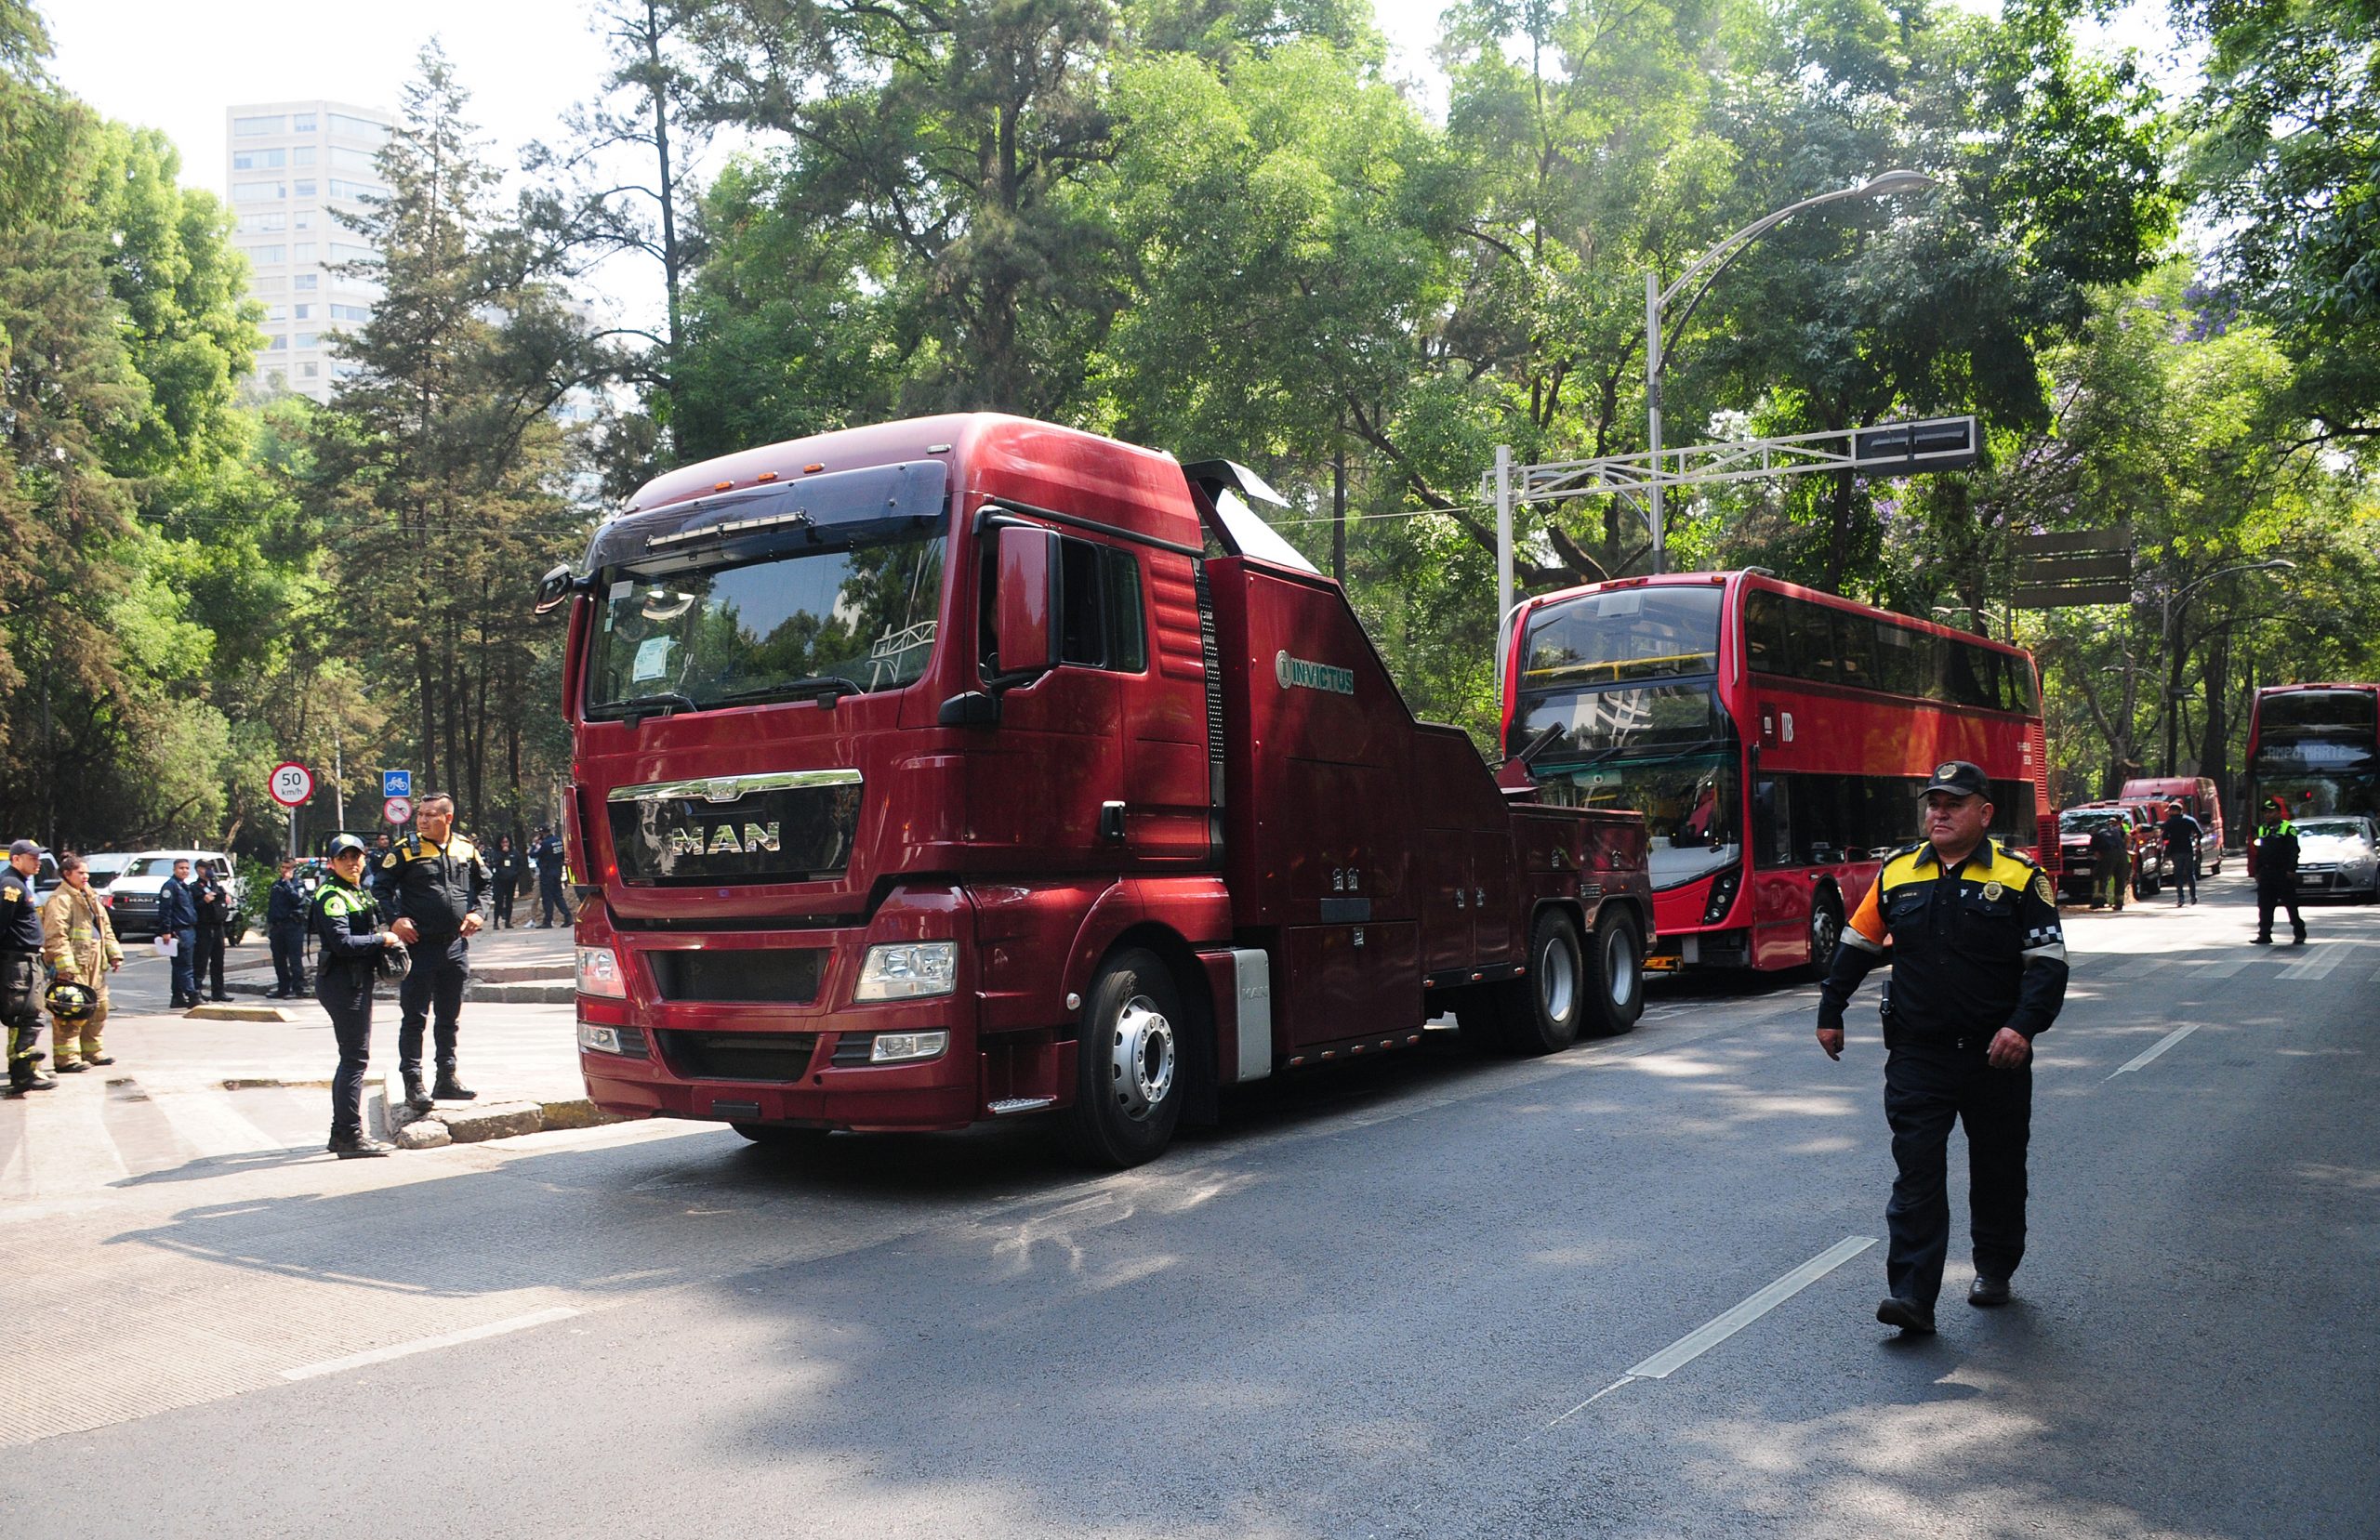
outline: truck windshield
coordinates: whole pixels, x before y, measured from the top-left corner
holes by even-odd
[[[1616,759],[1548,773],[1540,783],[1540,796],[1549,804],[1639,812],[1646,821],[1651,883],[1657,888],[1673,887],[1739,864],[1743,857],[1739,751],[1731,744],[1724,749],[1656,757]]]
[[[861,541],[839,547],[800,549],[715,567],[675,562],[610,570],[589,657],[588,708],[590,715],[615,714],[656,700],[685,710],[794,698],[818,692],[864,693],[903,688],[923,674],[934,642],[945,538],[937,533]]]

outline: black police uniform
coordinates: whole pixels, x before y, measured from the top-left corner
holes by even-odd
[[[228,1000],[224,980],[226,932],[233,912],[230,894],[211,867],[203,865],[190,888],[196,916],[196,944],[192,968],[193,989],[217,1002]]]
[[[2031,1062],[1996,1070],[1986,1061],[1989,1043],[2003,1026],[2031,1040],[2052,1024],[2062,1004],[2069,971],[2053,884],[2032,862],[1987,837],[1952,871],[1946,871],[1930,843],[1895,852],[1844,930],[1821,991],[1818,1027],[1841,1030],[1844,1010],[1864,975],[1884,961],[1893,968],[1885,1013],[1885,1105],[1898,1175],[1887,1208],[1889,1291],[1930,1319],[1948,1250],[1947,1146],[1953,1121],[1964,1124],[1968,1140],[1973,1259],[1979,1277],[2005,1282],[2019,1266],[2025,1247]],[[1981,796],[1986,782],[1979,769],[1945,766],[1928,787]]]
[[[373,994],[383,927],[377,903],[366,890],[330,873],[313,896],[308,923],[321,948],[314,996],[331,1017],[339,1059],[332,1091],[331,1147],[361,1140],[363,1091],[368,1065]]]
[[[491,928],[507,928],[512,926],[512,912],[524,859],[518,851],[499,849],[485,853],[491,874],[493,903]]]
[[[295,997],[304,992],[304,943],[308,929],[308,894],[295,875],[276,881],[269,893],[266,923],[276,975],[277,994],[284,997]]]
[[[489,873],[473,843],[453,832],[443,848],[410,832],[378,861],[375,885],[390,920],[410,919],[418,937],[410,946],[410,969],[400,990],[399,1067],[410,1093],[420,1079],[424,1021],[434,1014],[434,1044],[440,1095],[467,1096],[456,1079],[459,1010],[469,974],[469,943],[460,931],[465,917],[475,913],[489,884]]]
[[[2196,902],[2201,827],[2195,818],[2177,806],[2171,809],[2162,823],[2162,833],[2176,889],[2175,907]]]
[[[2284,816],[2259,825],[2254,836],[2254,859],[2258,913],[2257,943],[2269,943],[2276,907],[2287,909],[2295,942],[2302,945],[2307,940],[2307,929],[2299,910],[2295,885],[2300,850],[2296,826]]]
[[[0,1026],[6,1029],[9,1093],[54,1086],[55,1080],[39,1073],[41,1012],[40,959],[43,933],[33,880],[12,866],[0,867]]]

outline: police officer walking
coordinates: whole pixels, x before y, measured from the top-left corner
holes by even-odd
[[[2257,826],[2251,849],[2257,891],[2258,927],[2253,944],[2269,944],[2276,907],[2286,908],[2294,931],[2294,945],[2307,944],[2307,930],[2297,904],[2296,879],[2300,850],[2296,826],[2288,819],[2286,804],[2277,797],[2268,801],[2268,820]]]
[[[2175,907],[2196,903],[2202,830],[2198,822],[2178,804],[2174,804],[2161,825],[2176,889]]]
[[[81,1073],[88,1066],[108,1066],[115,1060],[102,1050],[102,1035],[110,1005],[107,976],[122,967],[125,954],[113,931],[108,909],[90,888],[86,862],[80,854],[69,853],[60,859],[60,884],[43,906],[44,955],[58,985],[80,985],[90,994],[88,1000],[69,1000],[66,1011],[53,1007],[52,1047],[54,1067],[60,1072]],[[54,1002],[73,993],[53,988],[48,996]]]
[[[277,879],[268,897],[266,923],[277,982],[271,998],[297,998],[305,992],[304,953],[308,924],[308,894],[296,876],[296,861],[284,858],[279,864]]]
[[[386,1156],[392,1147],[365,1134],[362,1124],[363,1089],[368,1064],[373,993],[383,957],[403,944],[392,929],[382,929],[378,903],[361,886],[367,850],[359,837],[343,834],[333,839],[328,858],[329,875],[313,897],[309,923],[322,948],[315,994],[331,1018],[340,1059],[333,1084],[331,1130],[326,1149],[341,1158]]]
[[[1844,1011],[1862,978],[1887,960],[1893,975],[1884,1002],[1885,1106],[1898,1175],[1888,1205],[1887,1296],[1877,1307],[1876,1319],[1911,1334],[1931,1334],[1951,1226],[1946,1182],[1948,1141],[1954,1120],[1966,1129],[1975,1277],[1968,1303],[1985,1308],[2005,1304],[2025,1247],[2031,1040],[2052,1024],[2063,1002],[2068,967],[2053,884],[2032,862],[1986,836],[1993,813],[1985,773],[1974,763],[1943,762],[1924,787],[1923,841],[1888,858],[1843,934],[1821,992],[1817,1037],[1831,1059],[1840,1059],[1844,1044]]]
[[[0,1028],[7,1030],[7,1097],[56,1087],[57,1079],[39,1071],[40,996],[38,959],[45,941],[33,879],[39,872],[40,846],[21,838],[11,843],[7,866],[0,871]]]
[[[489,885],[489,871],[473,843],[453,832],[454,803],[447,794],[432,792],[416,804],[416,826],[380,859],[376,883],[383,906],[393,918],[391,928],[410,950],[410,966],[400,994],[399,1064],[410,1107],[428,1112],[436,1099],[472,1099],[477,1094],[462,1086],[456,1074],[459,1010],[469,973],[469,939],[483,926],[478,909]],[[434,1090],[423,1090],[421,1051],[424,1022],[433,1012],[437,1076]]]

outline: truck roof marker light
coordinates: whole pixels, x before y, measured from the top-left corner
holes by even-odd
[[[723,480],[714,483],[713,491],[718,492],[732,490],[734,484],[732,480]]]
[[[777,473],[774,471],[765,471],[759,474],[755,479],[756,482],[760,483],[774,482],[777,478]]]
[[[949,453],[954,446],[949,443],[939,443],[926,446],[924,453],[932,454],[943,454]]]
[[[804,466],[803,470],[805,474],[821,472],[826,468],[823,463],[813,463]]]

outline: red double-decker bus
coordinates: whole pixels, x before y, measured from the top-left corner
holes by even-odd
[[[2242,827],[2251,831],[2269,819],[2268,799],[2280,797],[2293,817],[2380,815],[2380,685],[2369,683],[2308,683],[2267,687],[2257,691],[2250,717]],[[2254,872],[2254,844],[2249,840],[2249,870]]]
[[[1555,729],[1559,732],[1531,761],[1545,801],[1639,811],[1647,819],[1659,941],[1648,967],[1825,966],[1844,917],[1872,882],[1883,857],[1917,837],[1915,791],[1943,760],[1978,763],[1992,782],[1993,836],[2056,867],[2056,842],[2036,669],[2026,651],[1743,571],[1617,580],[1530,599],[1515,612],[1504,663],[1504,744],[1512,755]]]

